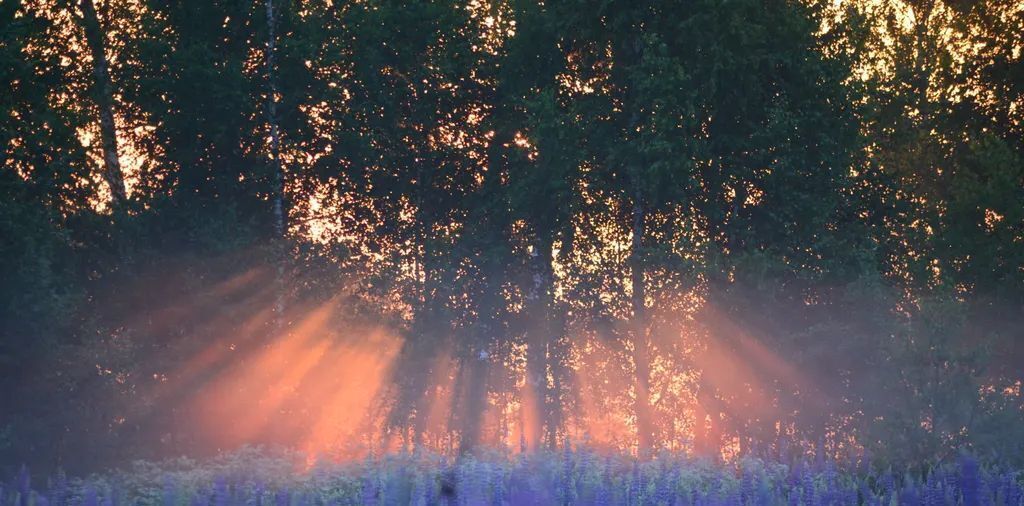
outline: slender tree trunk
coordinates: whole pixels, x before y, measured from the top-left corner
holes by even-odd
[[[462,363],[466,373],[462,375],[462,380],[468,382],[459,390],[465,392],[465,400],[461,423],[462,431],[459,451],[461,455],[470,454],[481,440],[488,403],[487,399],[490,376],[492,343],[499,342],[505,337],[503,322],[499,315],[503,308],[504,299],[501,290],[504,279],[505,268],[503,255],[496,255],[493,251],[494,241],[500,241],[490,232],[501,228],[494,216],[488,215],[482,218],[479,224],[481,236],[477,238],[477,246],[481,248],[482,258],[479,275],[483,277],[478,296],[476,323],[472,325],[469,346],[462,358]],[[493,179],[484,183],[494,183]]]
[[[427,193],[433,185],[424,163],[420,163],[417,168],[415,200],[416,214],[413,240],[418,249],[416,266],[419,282],[412,336],[405,344],[415,355],[409,358],[414,361],[426,360],[427,367],[415,366],[405,375],[404,404],[398,407],[403,418],[408,421],[409,410],[413,412],[413,429],[415,443],[421,446],[429,429],[427,416],[433,402],[437,401],[432,394],[434,373],[432,369],[442,357],[440,350],[446,349],[439,329],[437,291],[432,253],[428,239],[434,220],[433,215],[426,210]]]
[[[551,311],[553,287],[553,274],[551,266],[552,248],[550,238],[541,236],[536,242],[531,253],[529,286],[527,292],[527,319],[529,323],[527,330],[527,367],[526,388],[530,390],[532,404],[529,408],[533,415],[525,420],[528,435],[527,444],[529,449],[534,450],[539,448],[547,428],[548,445],[553,446],[556,438],[557,428],[554,421],[553,393],[548,382],[550,348],[553,340],[552,331]]]
[[[552,379],[552,384],[547,388],[543,415],[546,427],[547,445],[550,450],[554,450],[557,445],[562,416],[561,395],[565,353],[562,347],[564,334],[564,317],[558,312],[554,298],[555,290],[554,284],[553,253],[554,237],[552,233],[548,233],[541,244],[540,255],[543,262],[540,266],[542,275],[542,289],[541,294],[543,298],[542,317],[545,356],[544,364]]]
[[[270,138],[270,150],[274,184],[272,202],[273,223],[276,246],[276,293],[274,310],[275,314],[275,326],[279,327],[283,326],[283,314],[285,310],[284,276],[285,272],[285,238],[287,223],[285,203],[285,175],[280,153],[280,138],[276,105],[278,90],[276,79],[276,12],[272,0],[265,0],[265,6],[268,34],[265,59],[268,89],[266,112]]]
[[[565,353],[563,336],[564,322],[561,317],[556,318],[552,316],[548,321],[553,325],[552,330],[549,334],[552,338],[547,347],[548,353],[548,365],[551,372],[553,383],[549,391],[548,404],[546,413],[547,433],[548,440],[547,445],[550,450],[555,450],[558,442],[559,431],[563,429],[562,422],[563,416],[561,396],[563,391],[563,379],[565,371],[564,362]]]
[[[478,295],[477,314],[468,348],[461,360],[466,372],[461,378],[469,383],[460,389],[466,396],[465,407],[462,411],[462,431],[460,443],[460,454],[464,455],[470,453],[480,441],[487,407],[488,382],[490,378],[491,344],[507,338],[500,313],[504,311],[504,298],[502,287],[507,266],[505,262],[510,258],[509,245],[505,243],[502,235],[508,228],[508,216],[497,208],[481,205],[479,215],[472,218],[475,222],[474,233],[470,243],[481,263],[478,275],[482,277],[481,291]],[[494,135],[487,150],[488,170],[484,175],[479,196],[483,199],[505,199],[502,177],[507,171],[506,145],[513,137],[511,129],[507,128],[503,108],[499,107],[492,116]],[[491,103],[500,104],[495,98]]]
[[[113,86],[109,71],[109,63],[106,52],[105,38],[93,0],[81,0],[80,4],[83,24],[87,43],[92,54],[95,98],[99,111],[101,142],[104,161],[103,176],[110,189],[113,206],[116,210],[122,208],[127,200],[127,192],[118,152],[116,127],[114,119],[114,111]]]
[[[693,450],[696,455],[705,455],[707,450],[708,444],[707,415],[705,408],[701,389],[697,392],[697,400],[694,406],[693,444]]]
[[[465,356],[466,378],[465,408],[462,413],[459,453],[465,455],[471,453],[480,442],[483,431],[483,420],[486,410],[489,368],[489,357],[486,345],[487,339],[485,334],[492,329],[486,325],[481,325],[473,338],[475,342],[470,350],[472,356]]]
[[[464,394],[463,408],[461,413],[460,455],[469,455],[481,440],[484,420],[486,414],[491,362],[490,345],[501,337],[500,320],[497,315],[502,301],[500,276],[504,271],[500,261],[491,254],[484,253],[484,258],[479,275],[483,277],[481,291],[477,294],[478,300],[476,322],[471,326],[468,345],[465,349],[461,362],[464,373],[459,376],[464,383],[458,390]],[[479,224],[480,230],[486,231],[495,224],[485,217]],[[490,239],[485,231],[480,246],[487,246]]]
[[[721,434],[721,403],[718,399],[715,388],[709,384],[707,380],[702,378],[698,387],[695,436],[695,450],[699,455],[709,457],[716,460],[721,456],[722,441]]]
[[[624,167],[632,188],[631,231],[631,248],[628,260],[632,289],[630,304],[632,313],[630,332],[634,370],[634,413],[636,421],[638,452],[641,457],[649,456],[655,440],[650,393],[650,354],[646,309],[646,289],[644,247],[646,212],[642,174],[645,163],[641,152],[638,148],[634,154],[633,166]],[[627,136],[632,136],[640,126],[643,104],[638,99],[631,76],[641,64],[643,57],[642,23],[637,20],[634,35],[625,39],[621,48],[622,65],[626,72],[623,102],[629,115],[625,131]],[[627,138],[634,143],[640,142],[634,138]]]
[[[461,376],[464,382],[465,400],[461,421],[460,455],[466,455],[472,452],[480,441],[483,433],[483,424],[487,406],[488,383],[490,372],[490,356],[489,345],[495,338],[494,334],[497,330],[497,319],[494,314],[496,309],[493,286],[488,286],[488,292],[484,297],[485,301],[480,305],[479,321],[474,327],[468,352],[463,358],[463,366],[466,372]],[[494,277],[494,272],[485,274],[490,278]],[[491,280],[487,285],[494,285]]]
[[[632,335],[634,371],[635,411],[638,441],[638,451],[641,456],[648,455],[653,446],[655,438],[650,399],[650,363],[646,316],[646,301],[644,259],[642,257],[643,239],[645,232],[645,212],[641,185],[639,179],[639,169],[633,173],[632,235],[630,259],[632,290],[631,303],[633,320],[632,325]]]

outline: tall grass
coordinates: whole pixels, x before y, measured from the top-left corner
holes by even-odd
[[[42,483],[33,483],[25,469],[1,486],[0,506],[111,506],[136,505],[191,506],[480,505],[806,505],[966,506],[1024,504],[1020,471],[983,464],[965,453],[955,460],[903,469],[877,465],[868,461],[844,462],[816,459],[781,462],[749,456],[727,464],[666,453],[645,461],[581,448],[514,456],[496,453],[453,459],[426,452],[399,453],[347,463],[318,463],[300,471],[301,461],[294,455],[248,449],[206,462],[178,459],[159,463],[139,462],[124,470],[72,480],[59,473]]]

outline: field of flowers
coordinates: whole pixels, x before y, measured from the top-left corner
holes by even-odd
[[[139,462],[124,470],[85,478],[68,478],[61,474],[36,484],[25,469],[0,489],[0,506],[110,506],[133,505],[196,506],[447,505],[839,505],[1024,505],[1020,472],[987,465],[966,454],[947,462],[910,470],[878,466],[866,461],[838,462],[814,459],[783,463],[757,458],[744,458],[732,463],[715,463],[666,454],[644,462],[583,449],[523,456],[488,455],[454,460],[423,452],[398,454],[340,464],[320,463],[299,472],[294,457],[272,456],[258,450],[246,450],[203,463],[182,459],[157,463]]]

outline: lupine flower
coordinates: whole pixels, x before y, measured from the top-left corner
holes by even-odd
[[[63,470],[58,469],[54,478],[51,482],[49,502],[51,506],[63,506],[67,503],[68,495],[67,479]],[[0,498],[2,498],[2,492],[0,492]]]
[[[925,498],[924,496],[926,506],[941,506],[944,502],[944,496],[941,483],[934,472],[930,474],[924,490]]]
[[[173,506],[176,502],[176,492],[175,487],[173,481],[170,477],[166,476],[164,478],[164,482],[162,498],[162,502],[163,506]]]
[[[882,500],[883,504],[889,504],[891,503],[895,493],[895,479],[891,470],[887,470],[882,477],[882,483],[884,494]]]
[[[275,493],[275,506],[290,506],[291,502],[291,496],[290,492],[287,488],[283,488]]]
[[[452,463],[442,459],[419,459],[402,455],[369,461],[353,476],[353,467],[344,468],[340,477],[325,469],[268,493],[262,483],[245,481],[244,474],[221,475],[197,491],[165,475],[138,495],[139,481],[100,480],[84,483],[79,500],[74,501],[61,474],[48,481],[47,492],[33,491],[25,470],[8,483],[7,494],[0,491],[0,506],[116,506],[119,500],[134,506],[156,502],[165,506],[263,506],[265,501],[277,506],[336,506],[355,504],[394,504],[422,506],[553,504],[570,505],[661,505],[753,506],[757,505],[970,506],[1023,505],[1020,475],[1016,471],[984,466],[975,458],[964,453],[953,463],[932,463],[922,475],[914,475],[897,467],[877,474],[851,460],[846,467],[826,460],[817,473],[804,461],[785,471],[776,463],[747,456],[738,464],[687,460],[663,453],[650,462],[607,455],[602,466],[594,463],[594,456],[585,449],[564,449],[558,453],[544,453],[515,457],[511,460],[487,457],[467,457]],[[131,487],[119,489],[116,483],[131,483]]]
[[[1016,480],[1016,477],[1010,473],[1004,473],[1002,480],[1001,494],[1004,504],[1012,506],[1017,506],[1021,503],[1022,495],[1020,487]]]
[[[899,502],[900,506],[920,506],[921,502],[919,494],[913,482],[913,481],[908,480],[899,496]]]
[[[262,482],[258,482],[253,490],[253,506],[263,506],[263,502],[265,490],[265,486]]]
[[[213,506],[229,506],[229,493],[227,483],[223,477],[219,477],[215,479],[213,489]]]
[[[18,502],[19,506],[29,506],[31,495],[31,480],[29,472],[26,466],[22,466],[17,477],[16,484],[16,488],[18,495]]]
[[[98,500],[97,493],[94,487],[89,483],[85,488],[83,494],[82,506],[98,506]]]

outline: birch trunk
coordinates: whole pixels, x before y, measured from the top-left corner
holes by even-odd
[[[645,232],[645,212],[638,169],[633,174],[634,191],[632,213],[632,233],[630,259],[632,290],[631,302],[632,314],[632,336],[634,371],[635,414],[637,422],[638,453],[642,456],[649,455],[655,439],[650,399],[650,367],[649,346],[646,321],[646,307],[645,274],[642,255],[643,239]]]
[[[274,186],[272,204],[274,235],[277,242],[276,252],[277,274],[276,273],[275,325],[279,327],[283,324],[282,318],[285,308],[284,283],[285,260],[284,241],[286,232],[285,187],[285,176],[280,154],[280,139],[276,103],[278,92],[275,63],[276,39],[276,14],[272,0],[265,0],[266,20],[268,28],[268,36],[265,62],[267,75],[268,92],[266,110],[270,139],[271,162],[274,173]]]
[[[110,189],[113,209],[122,209],[127,200],[127,192],[118,152],[116,127],[114,119],[114,111],[113,86],[109,71],[109,62],[107,58],[105,38],[93,0],[81,0],[80,5],[82,15],[81,19],[93,62],[94,91],[96,103],[99,110],[101,144],[104,162],[103,177]]]
[[[553,292],[553,274],[551,266],[552,247],[549,238],[542,238],[535,244],[531,253],[529,289],[526,297],[528,306],[527,351],[527,387],[530,395],[532,416],[524,420],[524,428],[529,435],[526,441],[529,450],[539,449],[546,427],[548,447],[554,447],[557,429],[554,415],[553,394],[548,381],[549,357],[550,347],[553,340],[551,320],[551,296]]]

